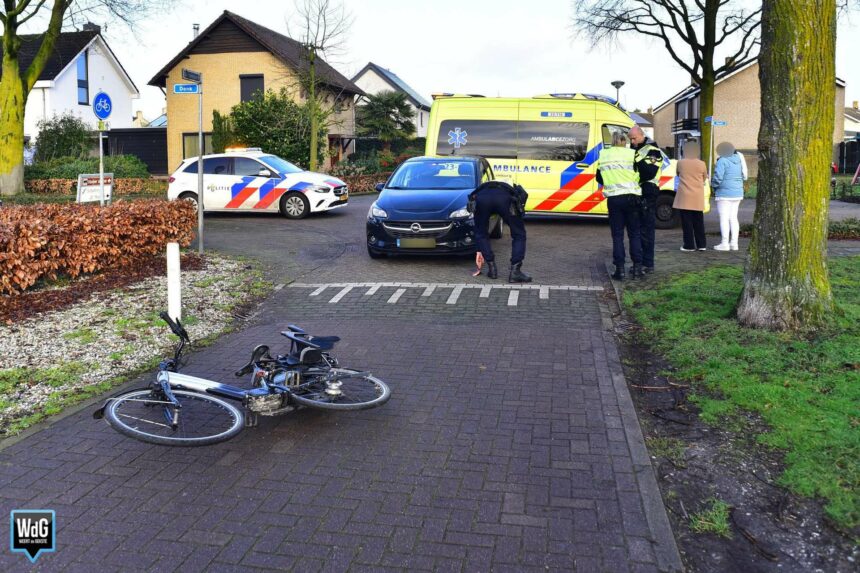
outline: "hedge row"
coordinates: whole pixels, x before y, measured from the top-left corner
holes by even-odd
[[[24,181],[25,190],[30,193],[67,195],[76,193],[77,179],[33,179]],[[116,178],[113,185],[113,195],[137,194],[152,191],[166,191],[166,182],[148,178]]]
[[[390,172],[383,173],[348,175],[339,176],[348,186],[350,193],[358,193],[373,192],[377,183],[384,183],[392,173]]]
[[[196,210],[192,204],[184,201],[143,200],[132,202],[118,202],[105,207],[77,204],[48,204],[0,208],[0,293],[15,293],[26,289],[42,279],[52,279],[62,276],[76,277],[82,274],[127,265],[142,257],[163,253],[166,243],[175,241],[186,247],[191,242],[196,221]]]
[[[74,157],[57,157],[46,161],[38,161],[30,165],[25,166],[25,179],[71,179],[76,180],[78,175],[82,173],[97,173],[99,168],[99,161],[97,157],[78,158]],[[145,178],[150,175],[146,164],[135,155],[114,155],[104,157],[105,172],[111,172],[118,178]]]

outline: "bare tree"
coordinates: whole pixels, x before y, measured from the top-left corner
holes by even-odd
[[[54,49],[58,38],[64,25],[74,25],[89,19],[98,19],[102,21],[117,21],[130,26],[154,10],[165,9],[172,3],[165,0],[53,0],[3,0],[0,10],[0,21],[3,27],[2,75],[0,79],[0,194],[15,194],[23,190],[23,163],[24,115],[27,99]],[[45,22],[38,49],[35,56],[26,69],[21,69],[20,54],[23,39],[20,29],[29,22]]]
[[[345,53],[346,39],[353,20],[342,4],[335,0],[296,0],[296,12],[292,24],[288,26],[288,35],[302,44],[307,65],[298,70],[300,86],[307,95],[311,121],[310,138],[311,155],[309,170],[317,170],[319,143],[318,139],[321,125],[332,126],[336,120],[337,103],[343,96],[342,88],[334,85],[319,73],[319,64],[321,59],[329,63],[334,62]]]
[[[612,41],[624,34],[633,33],[657,39],[676,63],[690,74],[691,81],[701,88],[699,127],[703,141],[709,141],[711,126],[703,121],[705,117],[713,115],[714,86],[718,75],[753,55],[759,43],[758,34],[761,10],[744,8],[744,1],[732,0],[589,0],[575,3],[574,29],[590,36],[592,47]],[[720,66],[715,63],[718,49],[728,55]],[[704,159],[708,162],[710,150],[702,145]],[[647,56],[643,58],[643,65],[648,65]]]
[[[744,325],[784,330],[818,327],[825,323],[833,305],[826,262],[830,166],[833,150],[835,83],[836,0],[765,0],[762,18],[762,52],[760,57],[761,109],[762,118],[758,140],[760,155],[757,204],[753,232],[745,274],[745,284],[737,312],[739,321]]]

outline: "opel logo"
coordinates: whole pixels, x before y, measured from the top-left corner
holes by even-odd
[[[419,233],[422,229],[421,225],[417,222],[412,224],[410,228],[413,233]]]

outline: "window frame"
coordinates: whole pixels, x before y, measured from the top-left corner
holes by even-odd
[[[198,137],[198,132],[194,132],[182,132],[181,136],[182,142],[183,160],[192,157],[196,157],[198,152],[198,147],[196,144],[190,154],[186,147],[186,137]],[[208,132],[203,132],[203,156],[210,155],[213,153],[212,142],[212,131]],[[208,152],[207,149],[207,141],[208,143]]]
[[[89,98],[89,84],[88,79],[89,75],[88,56],[88,50],[84,50],[78,57],[76,61],[77,87],[77,93],[78,105],[91,105]],[[83,64],[84,78],[81,79],[80,60],[83,59]],[[81,102],[81,89],[85,90],[84,100]]]
[[[265,77],[263,73],[256,73],[252,74],[239,74],[240,84],[240,102],[243,103],[254,100],[255,98],[255,94],[259,92],[261,95],[256,97],[261,97],[265,92]],[[256,78],[260,80],[261,87],[257,90],[250,92],[247,99],[245,97],[243,84],[243,80],[256,80]]]
[[[240,177],[251,177],[249,176],[259,177],[259,172],[263,169],[265,169],[271,173],[271,177],[275,177],[277,174],[276,170],[265,164],[255,158],[238,155],[232,158],[232,163],[231,167],[233,175]],[[252,175],[238,175],[236,167],[239,160],[247,160],[256,163],[258,166],[257,172]]]

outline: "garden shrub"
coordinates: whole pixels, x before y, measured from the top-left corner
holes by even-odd
[[[121,201],[105,207],[82,204],[43,204],[28,206],[3,207],[0,211],[0,293],[15,293],[28,288],[41,279],[54,279],[60,276],[76,277],[82,274],[130,264],[143,257],[162,253],[167,242],[177,242],[186,247],[193,238],[196,221],[196,209],[191,203],[183,201],[169,201],[153,199],[130,202]]]
[[[60,157],[70,157],[74,159],[85,156],[94,145],[90,127],[78,117],[70,113],[66,113],[46,120],[38,121],[39,134],[37,144],[35,161],[45,161]]]
[[[79,158],[71,156],[59,157],[46,161],[39,161],[25,168],[25,180],[38,179],[68,179],[76,181],[79,174],[86,173],[98,173],[99,161],[97,157]],[[135,155],[114,155],[104,157],[104,169],[106,173],[113,173],[115,178],[146,178],[150,176],[146,164]]]

